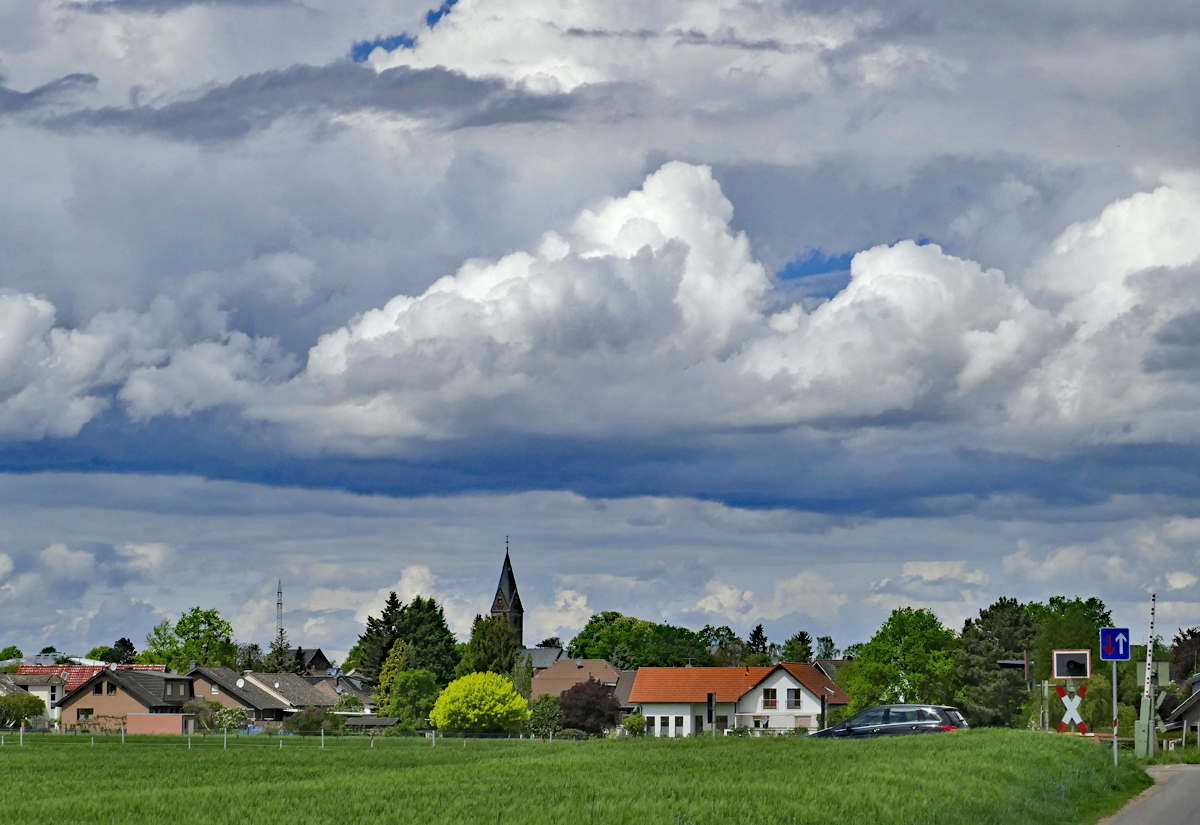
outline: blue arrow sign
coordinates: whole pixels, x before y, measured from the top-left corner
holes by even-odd
[[[1100,633],[1100,659],[1106,661],[1126,661],[1130,659],[1129,632],[1128,628],[1101,628]]]

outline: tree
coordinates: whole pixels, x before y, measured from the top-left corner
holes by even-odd
[[[267,672],[284,672],[288,670],[291,663],[289,654],[290,644],[285,629],[280,625],[269,647],[269,652],[264,658],[262,668]]]
[[[761,623],[760,622],[751,632],[747,640],[745,648],[746,652],[750,654],[767,654],[768,640]]]
[[[363,711],[365,707],[364,703],[359,697],[352,694],[342,694],[331,710],[335,712],[343,712],[350,713]]]
[[[1,650],[0,653],[0,661],[23,658],[23,654],[21,650],[13,644]]]
[[[634,736],[640,736],[644,733],[646,725],[646,717],[639,712],[635,712],[626,718],[624,722],[624,727],[627,733]]]
[[[307,675],[307,670],[305,662],[304,648],[298,647],[291,658],[289,671],[298,675]]]
[[[405,658],[408,647],[403,640],[397,640],[393,645],[382,668],[378,679],[375,699],[377,708],[386,708],[390,703],[392,690],[397,674],[404,670]]]
[[[523,659],[519,658],[512,671],[511,678],[515,690],[527,701],[530,697],[532,686],[532,679],[534,675],[534,669],[531,654],[527,654]]]
[[[526,721],[528,703],[514,690],[511,682],[506,676],[491,672],[475,672],[462,677],[450,683],[438,698],[431,713],[431,718],[436,727],[443,730],[473,732],[501,731],[518,728]]]
[[[852,712],[876,704],[911,702],[947,704],[954,698],[953,673],[957,642],[953,632],[945,628],[930,610],[906,607],[894,610],[888,619],[865,646],[854,663],[848,685]]]
[[[615,611],[606,611],[592,616],[580,633],[568,644],[567,653],[571,658],[610,659],[616,646],[623,643],[635,654],[643,645],[654,625],[650,622],[627,616]]]
[[[0,694],[0,726],[9,727],[19,727],[24,725],[29,719],[44,715],[46,706],[44,701],[37,697],[22,693]]]
[[[237,648],[232,641],[232,626],[214,609],[205,610],[197,606],[181,616],[173,629],[180,642],[177,660],[174,664],[178,667],[187,668],[190,662],[195,661],[198,665],[207,666],[228,667],[235,664]]]
[[[505,617],[485,617],[477,615],[473,624],[472,633],[466,649],[455,671],[460,676],[473,672],[493,672],[509,675],[516,663],[518,651],[517,641],[510,625]]]
[[[84,658],[100,661],[109,661],[108,657],[112,651],[111,647],[102,645],[93,648],[86,654]]]
[[[357,670],[360,666],[363,649],[363,642],[361,638],[357,640],[348,653],[343,666],[344,673],[350,673]]]
[[[1037,632],[1033,611],[1013,598],[1002,597],[993,604],[981,610],[977,619],[967,619],[960,637],[961,646],[955,657],[955,681],[961,685],[955,700],[972,726],[1009,726],[1028,698],[1023,670],[999,667],[998,661],[1023,659],[1027,651],[1031,651]]]
[[[558,636],[553,636],[544,639],[535,646],[539,648],[563,648],[564,644]]]
[[[240,673],[247,671],[265,671],[265,665],[261,647],[257,643],[238,644],[235,670]]]
[[[799,631],[787,640],[784,644],[781,651],[782,659],[789,662],[806,663],[811,662],[813,658],[811,635],[804,631]]]
[[[435,674],[427,669],[403,670],[396,675],[392,688],[390,701],[386,708],[380,711],[399,720],[398,725],[407,730],[414,730],[424,726],[441,692]]]
[[[817,638],[817,650],[814,658],[828,660],[837,659],[839,655],[839,651],[835,646],[833,639],[829,636],[823,636]]]
[[[445,620],[443,608],[433,598],[425,599],[418,595],[406,606],[391,592],[379,617],[368,617],[366,631],[359,639],[359,650],[355,664],[359,672],[370,681],[375,681],[395,640],[402,639],[413,648],[415,666],[433,671],[443,686],[452,677],[459,660],[456,648],[456,641]],[[352,663],[348,656],[346,668]]]
[[[1084,600],[1077,597],[1071,601],[1059,596],[1050,599],[1046,605],[1031,602],[1028,607],[1037,625],[1037,631],[1033,644],[1032,657],[1034,661],[1033,674],[1036,680],[1050,679],[1052,672],[1052,650],[1057,649],[1092,649],[1094,662],[1099,662],[1099,628],[1110,625],[1112,617],[1102,601],[1094,597]]]
[[[342,729],[345,725],[344,718],[336,715],[330,710],[323,708],[307,707],[285,720],[282,727],[286,731],[292,733],[317,733],[323,730],[328,732]]]
[[[551,693],[544,693],[531,703],[529,710],[529,717],[527,728],[533,736],[547,737],[561,730],[561,710],[559,706],[559,697]]]
[[[614,648],[610,662],[615,668],[622,671],[635,669],[636,665],[632,656],[632,652],[626,644],[621,643]]]
[[[1191,627],[1187,629],[1180,628],[1174,637],[1172,645],[1172,679],[1178,681],[1185,680],[1195,672],[1200,664],[1200,627]],[[0,659],[8,658],[0,652]]]
[[[59,652],[54,645],[50,645],[45,647],[40,651],[39,655],[44,655],[55,654]]]
[[[564,728],[571,728],[585,731],[592,734],[600,734],[603,730],[615,727],[619,718],[620,709],[617,701],[608,688],[590,677],[587,681],[575,685],[563,693],[559,698],[559,706],[562,712],[562,724]]]
[[[248,712],[246,708],[242,707],[226,707],[222,706],[214,711],[214,720],[215,726],[219,729],[240,728],[248,719]]]
[[[108,655],[104,660],[112,663],[123,664],[131,664],[136,660],[137,652],[135,647],[131,640],[126,637],[122,637],[115,642],[109,650]]]
[[[184,704],[180,710],[185,714],[194,714],[197,727],[207,730],[217,729],[216,713],[223,706],[219,703],[199,698],[193,698]]]
[[[164,619],[153,627],[145,641],[146,646],[138,660],[144,664],[160,664],[171,667],[180,660],[180,653],[181,643],[170,620]]]
[[[722,626],[715,628],[706,625],[699,633],[712,651],[715,664],[719,666],[733,667],[742,665],[745,648],[745,643],[727,626]]]

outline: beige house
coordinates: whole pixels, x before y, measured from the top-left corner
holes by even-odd
[[[160,671],[138,670],[103,669],[58,702],[62,729],[116,730],[126,725],[131,715],[152,714],[170,714],[178,717],[179,723],[176,728],[172,719],[157,725],[140,723],[139,727],[155,727],[154,732],[168,732],[156,729],[168,724],[172,733],[185,733],[182,706],[192,698],[192,679],[188,676]]]

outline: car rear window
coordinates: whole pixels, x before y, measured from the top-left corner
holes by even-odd
[[[945,712],[950,721],[950,723],[960,728],[967,728],[968,725],[965,719],[959,711],[955,709],[947,709]]]
[[[943,719],[934,711],[930,709],[923,709],[920,710],[920,721],[925,722],[942,723]]]

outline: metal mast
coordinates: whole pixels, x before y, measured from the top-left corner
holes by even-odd
[[[283,629],[283,601],[281,580],[279,580],[277,595],[277,633],[276,638],[278,639],[282,637]]]

